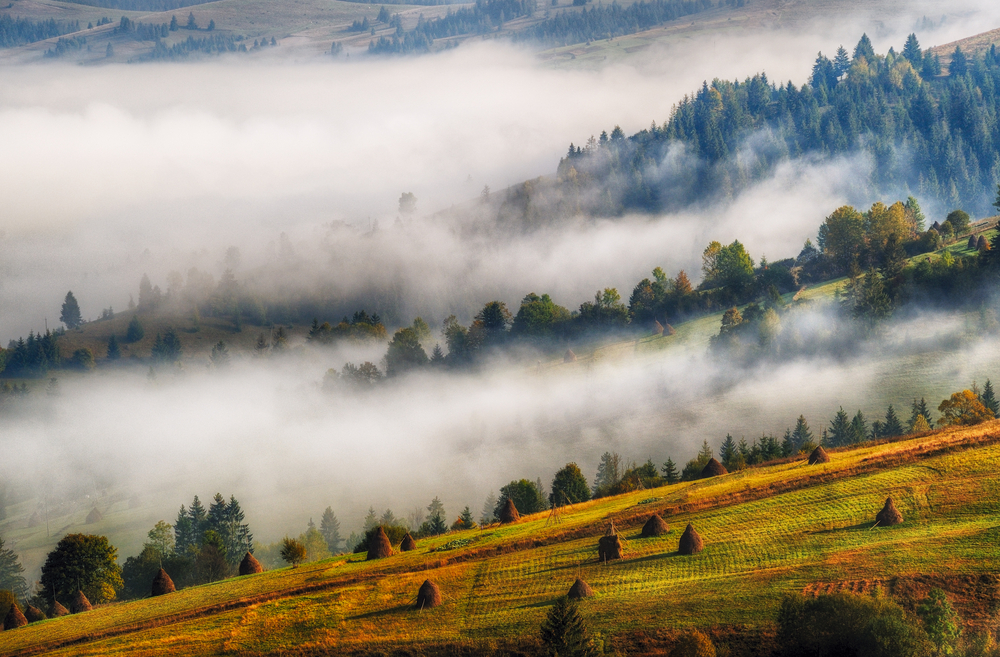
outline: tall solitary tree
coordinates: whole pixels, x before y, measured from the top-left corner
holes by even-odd
[[[986,408],[993,412],[994,416],[1000,415],[1000,407],[990,380],[988,378],[980,395],[980,401]]]
[[[661,467],[661,471],[667,484],[674,484],[679,482],[680,476],[675,463],[669,456],[667,460]]]
[[[69,534],[60,540],[55,547],[47,556],[41,571],[41,594],[50,604],[56,599],[67,601],[81,589],[91,603],[101,603],[114,600],[123,585],[120,568],[117,563],[117,551],[104,536],[77,534]]]
[[[569,463],[556,473],[552,482],[549,498],[551,506],[558,506],[586,501],[590,499],[590,489],[586,478],[576,463]]]
[[[580,614],[576,603],[564,595],[554,603],[541,627],[541,640],[545,650],[545,654],[554,657],[587,657],[596,656],[597,652],[588,634],[585,622]]]
[[[328,506],[325,510],[321,519],[320,528],[320,532],[325,540],[331,553],[339,554],[343,540],[340,533],[340,523],[331,507]]]
[[[116,336],[113,333],[108,340],[106,358],[109,360],[117,360],[121,358],[121,350]]]
[[[76,328],[82,324],[82,318],[80,309],[77,301],[71,290],[66,295],[61,311],[60,319],[68,329],[72,329]]]

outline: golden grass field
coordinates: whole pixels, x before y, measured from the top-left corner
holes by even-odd
[[[1000,463],[1000,420],[973,427],[945,430],[889,443],[832,452],[829,464],[810,466],[800,459],[705,480],[641,491],[564,508],[557,523],[544,512],[507,526],[456,532],[421,541],[416,551],[372,562],[351,555],[187,589],[163,597],[100,606],[90,612],[39,623],[0,635],[0,654],[113,655],[237,655],[350,653],[401,649],[428,650],[448,645],[483,651],[503,645],[530,645],[549,606],[580,576],[593,586],[597,596],[582,602],[582,612],[608,649],[661,639],[677,629],[698,625],[716,632],[733,625],[767,634],[784,593],[882,589],[899,595],[906,605],[936,584],[948,591],[969,625],[982,624],[1000,600],[994,562],[1000,554],[1000,484],[994,475]],[[612,521],[626,540],[625,559],[605,564],[597,562],[596,542]],[[427,612],[411,608],[417,589],[426,577],[440,584],[445,604]],[[676,554],[678,536],[689,521],[704,537],[706,550],[691,558]],[[906,519],[898,528],[873,528],[874,516],[890,494]],[[651,512],[661,513],[673,531],[662,538],[640,539],[638,529]],[[468,543],[452,549],[439,550],[453,540]]]

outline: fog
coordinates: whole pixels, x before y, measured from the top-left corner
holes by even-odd
[[[892,26],[856,16],[809,28],[717,40],[701,36],[596,70],[563,70],[541,65],[529,51],[489,42],[419,58],[294,65],[225,60],[187,65],[80,67],[41,66],[0,68],[0,199],[0,340],[55,324],[65,292],[72,288],[89,319],[109,305],[122,311],[145,271],[162,287],[167,272],[196,266],[219,277],[230,245],[242,251],[241,280],[279,270],[274,292],[362,300],[371,289],[392,289],[399,324],[421,314],[436,332],[448,313],[467,319],[485,302],[498,297],[514,308],[526,292],[550,293],[558,303],[574,309],[601,287],[616,286],[624,296],[656,266],[696,274],[707,242],[741,240],[756,259],[793,257],[830,211],[845,201],[861,205],[875,201],[859,185],[871,167],[864,157],[786,161],[770,178],[732,200],[667,215],[571,220],[525,233],[494,232],[475,204],[480,192],[552,174],[566,147],[619,124],[628,135],[669,117],[671,106],[708,78],[744,78],[762,70],[773,80],[806,81],[818,50],[830,54],[868,30],[879,52],[901,44],[923,12],[919,6]],[[900,408],[916,394],[933,399],[988,375],[996,345],[962,322],[929,315],[911,318],[895,333],[949,345],[954,360],[930,362],[921,344],[877,342],[850,356],[825,354],[739,371],[710,359],[703,344],[684,345],[661,356],[624,353],[564,368],[503,363],[472,373],[422,374],[391,382],[363,396],[321,390],[324,371],[360,357],[377,359],[384,346],[364,354],[315,351],[299,345],[284,359],[238,362],[230,372],[209,371],[196,359],[149,382],[145,368],[64,378],[58,396],[37,395],[2,421],[0,476],[28,489],[112,486],[141,494],[151,525],[197,494],[232,493],[240,499],[258,539],[297,534],[331,504],[348,532],[358,528],[368,506],[404,513],[440,494],[451,518],[469,504],[477,515],[487,494],[515,478],[541,478],[547,486],[556,468],[575,460],[591,478],[601,453],[618,450],[627,460],[687,461],[702,441],[782,431],[804,412],[818,433],[839,406],[881,413],[889,400]],[[998,10],[973,3],[951,7],[948,19],[920,37],[925,47],[972,34]],[[418,196],[417,214],[396,219],[400,192]],[[807,320],[828,330],[834,320],[821,308]]]

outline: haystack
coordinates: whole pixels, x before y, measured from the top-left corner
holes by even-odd
[[[580,599],[594,596],[592,588],[583,580],[578,577],[567,594],[570,599]]]
[[[264,568],[256,558],[248,551],[239,566],[239,575],[245,575],[256,574],[264,572]]]
[[[896,507],[892,498],[888,497],[882,510],[876,516],[876,526],[891,526],[901,524],[904,520],[902,515]]]
[[[70,611],[74,614],[92,610],[92,605],[82,591],[80,589],[71,601],[70,606]]]
[[[643,526],[641,533],[641,537],[654,537],[669,533],[669,527],[659,515],[653,513]]]
[[[711,458],[701,472],[701,477],[706,478],[728,474],[728,472],[724,466],[715,458]]]
[[[50,610],[50,616],[54,618],[69,615],[69,611],[67,608],[57,601],[54,601],[52,606]]]
[[[151,596],[158,596],[173,592],[176,590],[175,586],[171,578],[163,568],[160,568],[152,582],[151,589]]]
[[[567,349],[567,350],[564,356],[564,362],[568,363],[570,362],[574,362],[578,359],[575,354],[571,349]]]
[[[654,320],[653,334],[658,336],[662,336],[665,330],[662,324],[661,324],[656,320]]]
[[[977,249],[981,252],[988,251],[990,248],[989,244],[983,235],[980,235],[977,242]]]
[[[667,335],[672,336],[676,334],[676,329],[669,324],[666,324],[665,328],[666,332]]]
[[[98,522],[102,520],[103,516],[95,506],[86,517],[86,523],[90,524]]]
[[[968,250],[975,250],[978,246],[978,241],[975,235],[970,235],[967,245]]]
[[[704,544],[703,540],[694,528],[692,524],[689,523],[686,528],[679,541],[678,552],[683,555],[692,555],[702,551]]]
[[[28,605],[25,610],[24,614],[29,623],[37,622],[46,619],[46,615],[38,608],[32,605]]]
[[[417,545],[415,541],[409,532],[407,532],[402,541],[400,545],[400,551],[402,552],[411,551],[416,549]]]
[[[16,604],[12,603],[8,612],[4,620],[3,627],[4,630],[12,630],[29,624],[27,620]]]
[[[38,511],[34,511],[29,518],[28,523],[28,527],[31,528],[35,527],[41,524],[42,519]]]
[[[813,465],[817,464],[828,463],[830,459],[827,453],[822,446],[817,446],[810,454],[808,458],[808,464]]]
[[[516,507],[512,499],[508,498],[499,516],[500,523],[507,524],[515,522],[519,520],[520,516]]]
[[[366,559],[369,560],[390,557],[393,553],[389,539],[385,532],[383,527],[380,526],[377,533],[373,534],[369,540],[368,550]]]
[[[421,586],[418,591],[415,608],[420,609],[430,609],[440,605],[442,602],[442,598],[440,590],[436,583],[428,579]]]
[[[599,560],[603,562],[623,558],[623,546],[620,537],[616,534],[608,536],[604,536],[599,539],[598,552]]]

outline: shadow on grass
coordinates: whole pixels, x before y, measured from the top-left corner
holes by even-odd
[[[415,611],[413,604],[405,604],[385,609],[373,611],[358,615],[346,616],[344,620],[355,620],[394,616],[413,611]]]
[[[850,526],[813,531],[809,533],[813,535],[833,534],[845,532],[849,532],[864,531],[872,529],[874,525],[874,521],[867,521],[862,523]]]

